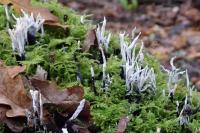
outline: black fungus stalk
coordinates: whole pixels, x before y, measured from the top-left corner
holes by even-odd
[[[106,85],[106,81],[103,79],[102,87],[104,92],[105,92]]]
[[[177,86],[177,85],[176,83],[172,89],[171,87],[169,94],[169,98],[173,104],[174,100],[175,93]]]
[[[174,99],[174,95],[171,91],[170,93],[170,97],[169,98],[173,104]]]
[[[26,57],[25,58],[25,54],[20,54],[22,55],[15,54],[16,61],[24,61]]]
[[[120,74],[121,79],[124,79],[125,81],[125,76],[126,76],[124,68],[124,65],[121,65],[120,68],[121,69]]]
[[[28,29],[27,36],[29,46],[30,45],[32,45],[36,43],[36,33],[37,31],[35,27],[34,26],[30,26]]]

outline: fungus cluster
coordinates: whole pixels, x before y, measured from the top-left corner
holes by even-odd
[[[12,41],[12,47],[14,52],[19,56],[20,56],[21,60],[24,60],[25,58],[25,45],[27,44],[34,43],[35,41],[35,37],[37,32],[41,30],[43,36],[44,32],[43,27],[44,20],[39,13],[35,19],[32,13],[30,16],[25,12],[22,9],[21,11],[23,14],[23,16],[18,18],[14,15],[12,15],[14,19],[16,22],[13,29],[9,29],[8,32]],[[8,17],[6,18],[9,19]],[[8,16],[10,15],[6,15]]]

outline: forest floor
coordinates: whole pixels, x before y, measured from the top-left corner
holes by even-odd
[[[184,69],[188,69],[190,75],[193,83],[195,84],[198,90],[200,90],[200,26],[200,10],[197,9],[192,1],[188,0],[176,2],[172,2],[150,3],[140,4],[136,10],[128,11],[121,6],[117,0],[84,0],[86,1],[75,0],[73,1],[59,0],[67,6],[83,14],[92,14],[92,19],[95,20],[95,23],[100,22],[104,16],[108,19],[108,23],[107,28],[112,31],[118,31],[131,33],[132,29],[135,27],[137,28],[137,32],[142,32],[142,39],[148,51],[157,57],[164,66],[169,67],[169,61],[171,57],[175,56],[177,57],[176,64],[177,65]]]
[[[146,0],[137,0],[140,2],[138,8],[134,10],[125,10],[117,0],[57,0],[67,6],[66,9],[55,0],[49,1],[31,0],[24,0],[23,4],[18,0],[0,0],[0,75],[4,75],[0,77],[0,132],[13,132],[32,133],[45,131],[58,132],[70,131],[70,133],[77,132],[89,133],[90,132],[103,132],[112,133],[117,131],[118,133],[127,132],[154,132],[160,130],[160,132],[180,132],[184,133],[199,132],[200,114],[199,110],[200,106],[199,101],[200,93],[192,90],[189,80],[190,78],[200,92],[200,72],[199,68],[200,64],[200,10],[195,8],[196,4],[193,2],[198,0],[166,0]],[[136,27],[134,34],[142,33],[140,39],[132,42],[130,48],[126,45],[131,39],[122,35],[117,37],[117,33],[124,32],[128,33],[131,38],[132,30]],[[108,21],[105,34],[104,31],[105,20],[102,26],[94,27],[98,24],[103,21],[104,15]],[[143,40],[145,47],[145,52],[142,47],[138,50],[139,40]],[[167,74],[161,69],[159,61],[166,67]],[[71,8],[83,15],[92,15],[85,18],[68,8]],[[109,40],[104,35],[112,31],[112,36],[108,35]],[[183,71],[187,69],[191,78]],[[43,21],[44,23],[45,34],[43,34]],[[149,1],[155,1],[154,5]],[[36,20],[32,17],[37,15]],[[41,25],[36,23],[41,21]],[[173,71],[169,71],[170,67]],[[120,48],[122,52],[120,55]]]

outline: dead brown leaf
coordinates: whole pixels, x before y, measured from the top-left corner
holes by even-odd
[[[1,74],[0,81],[0,112],[4,112],[2,113],[1,114],[1,119],[4,118],[4,119],[5,120],[0,122],[8,123],[7,125],[11,130],[16,132],[20,132],[23,127],[23,123],[21,124],[22,125],[18,124],[19,126],[15,125],[15,128],[12,127],[10,123],[13,123],[13,120],[18,117],[25,117],[25,110],[31,107],[31,100],[27,95],[27,93],[24,87],[24,85],[22,77],[19,74],[18,76],[19,73],[24,71],[25,68],[16,66],[14,67],[7,67],[3,65],[1,65],[0,68],[0,76]]]
[[[69,89],[61,90],[59,92],[57,85],[53,82],[45,80],[41,80],[36,78],[31,78],[31,83],[35,89],[39,90],[43,96],[51,102],[56,102],[58,103],[64,101],[71,101],[69,100],[80,101],[83,97],[83,93],[84,93],[81,87],[77,86],[78,87],[67,88]]]
[[[48,24],[46,25],[50,24],[53,25],[51,24],[55,25],[59,24],[59,18],[51,13],[47,8],[39,7],[32,6],[30,3],[30,0],[1,0],[0,3],[0,4],[9,5],[7,4],[12,4],[14,8],[17,12],[21,12],[21,8],[22,9],[26,12],[30,13],[34,13],[32,14],[36,17],[39,13],[41,16],[41,17],[45,19],[45,24]]]
[[[194,53],[189,53],[189,55],[185,58],[188,60],[200,59],[200,52],[195,51]]]
[[[31,78],[31,83],[35,89],[39,90],[46,100],[45,102],[44,100],[44,105],[49,106],[57,107],[62,109],[66,111],[65,115],[72,115],[78,106],[81,99],[82,101],[84,94],[83,88],[79,86],[75,86],[62,90],[58,90],[58,88],[54,82],[51,82],[46,80],[42,80],[35,78]],[[80,114],[80,119],[86,122],[89,122],[90,118],[90,105],[87,101],[81,113]]]
[[[6,112],[11,108],[8,106],[4,105],[0,105],[0,123],[4,122],[10,129],[12,129],[13,132],[21,132],[23,128],[25,120],[24,118],[20,117],[16,118],[18,119],[14,118],[10,118],[6,117]]]
[[[9,128],[12,132],[10,133],[16,133],[14,132],[18,133],[21,133],[23,130],[25,124],[26,118],[24,117],[20,117],[8,118],[7,116],[7,120],[6,118],[5,123]]]
[[[198,9],[194,8],[189,8],[191,9],[185,10],[184,15],[188,18],[193,22],[199,22],[200,20],[200,16],[198,15],[200,12]]]
[[[118,125],[117,133],[124,133],[126,129],[127,125],[129,121],[129,118],[127,117],[122,117],[119,122]]]
[[[25,67],[21,66],[16,66],[10,67],[3,65],[0,61],[0,117],[1,123],[5,123],[13,132],[20,132],[23,130],[26,119],[26,110],[32,111],[32,100],[29,96],[30,94],[25,90],[32,89],[37,89],[41,93],[43,101],[43,106],[48,106],[53,107],[56,109],[61,109],[64,116],[68,116],[71,117],[79,105],[81,100],[83,99],[84,93],[83,88],[79,86],[75,86],[64,90],[58,90],[56,83],[45,80],[37,79],[37,77],[31,78],[30,81],[24,77],[18,74],[24,71]],[[82,126],[87,129],[87,124],[89,123],[90,117],[90,107],[89,102],[86,101],[85,105],[83,109],[79,115],[80,120],[82,120],[86,126]],[[44,113],[43,118],[44,122],[48,125],[54,123],[52,117],[53,115],[46,108],[42,108]],[[52,126],[55,127],[55,125]]]
[[[14,77],[12,76],[17,74],[16,67],[11,68],[5,67],[0,67],[0,76],[1,74],[0,83],[0,105],[6,105],[10,106],[11,109],[6,112],[6,116],[8,117],[12,117],[25,116],[25,109],[29,108],[30,107],[31,99],[27,96],[27,92],[25,90],[23,80],[21,76],[19,75]],[[9,74],[12,72],[13,72],[11,75]]]
[[[90,48],[95,45],[96,35],[95,34],[95,30],[93,29],[91,30],[89,30],[86,35],[83,46],[83,50],[85,51],[89,51]]]
[[[182,49],[183,48],[187,46],[186,39],[184,36],[178,35],[180,36],[174,36],[171,38],[171,42],[175,49],[176,50]]]
[[[3,105],[1,105],[0,108],[0,120],[1,122],[6,120],[6,112],[10,109],[9,106]]]
[[[16,76],[20,73],[24,72],[26,68],[25,66],[16,66],[12,67],[7,67],[8,73],[11,78],[14,78]]]

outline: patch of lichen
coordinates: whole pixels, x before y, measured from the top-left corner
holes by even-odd
[[[7,32],[5,16],[3,6],[0,6],[0,59],[9,65],[16,65],[18,62],[27,66],[26,73],[28,75],[34,75],[37,65],[41,65],[49,73],[49,79],[56,81],[61,88],[78,84],[80,84],[84,87],[85,93],[85,98],[90,101],[93,124],[92,132],[100,132],[111,133],[116,132],[117,124],[119,120],[122,116],[128,116],[130,120],[127,127],[126,132],[155,132],[157,127],[161,128],[163,132],[181,132],[182,130],[178,123],[176,112],[176,100],[181,101],[187,92],[184,81],[179,81],[174,100],[174,102],[171,102],[167,95],[163,97],[163,89],[167,89],[167,75],[163,73],[160,67],[160,63],[152,56],[145,52],[144,64],[151,68],[153,68],[156,75],[157,88],[156,93],[149,92],[141,93],[143,94],[134,93],[129,97],[126,96],[126,90],[125,81],[120,76],[120,67],[121,63],[118,35],[114,34],[112,36],[109,48],[107,54],[107,72],[111,75],[112,82],[107,92],[102,91],[102,65],[99,60],[101,55],[99,50],[95,51],[95,55],[82,51],[81,49],[87,31],[91,29],[93,26],[89,24],[80,24],[80,16],[73,11],[56,3],[54,0],[49,3],[42,3],[38,0],[32,0],[32,4],[49,8],[52,12],[60,18],[61,23],[67,27],[67,31],[62,29],[51,29],[45,26],[45,35],[43,36],[38,35],[36,45],[26,45],[26,61],[17,62],[12,52],[11,41]],[[194,131],[199,128],[200,118],[200,113],[192,115],[189,125],[184,128]],[[95,95],[91,86],[90,66],[94,66],[95,76],[95,85],[97,93]],[[192,98],[193,107],[197,106],[199,102],[199,94],[193,91],[193,100]],[[77,79],[78,66],[79,66],[82,79],[81,83]],[[80,47],[78,42],[78,41],[80,41]]]

